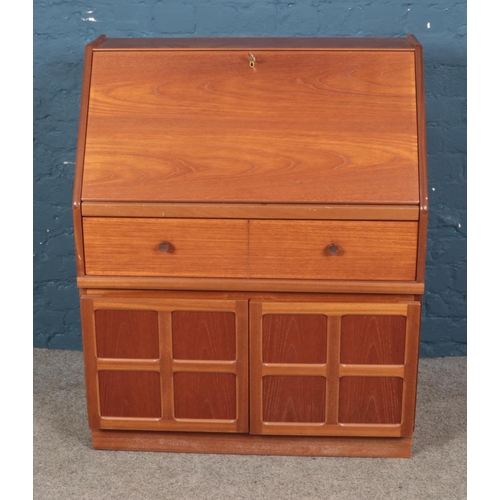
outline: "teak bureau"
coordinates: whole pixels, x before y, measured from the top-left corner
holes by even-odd
[[[108,39],[103,35],[86,48],[74,196],[75,236],[81,307],[89,421],[94,448],[191,452],[410,457],[414,422],[427,223],[427,188],[422,48],[412,34],[405,39],[318,38],[148,39]]]

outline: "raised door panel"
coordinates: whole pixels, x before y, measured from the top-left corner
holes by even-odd
[[[237,393],[236,380],[236,375],[232,373],[199,373],[179,372],[174,374],[174,416],[178,418],[212,420],[236,420],[237,411],[236,402]]]
[[[117,310],[95,310],[95,324],[97,357],[102,358],[145,359],[159,359],[159,348],[158,315],[157,311]]]
[[[264,363],[326,363],[327,332],[327,317],[322,315],[290,314],[286,315],[270,314],[262,317],[262,355]]]
[[[173,358],[179,360],[236,360],[236,329],[235,314],[231,312],[211,311],[173,311],[172,316],[172,338]]]
[[[344,315],[341,320],[340,364],[403,365],[405,354],[406,320],[405,316],[350,315]]]
[[[251,301],[250,308],[250,382],[251,433],[258,434],[355,436],[412,436],[414,419],[420,307],[418,303],[307,303]]]
[[[196,431],[201,432],[248,432],[248,303],[244,300],[167,299],[143,298],[139,291],[135,298],[85,296],[81,298],[86,376],[90,426],[95,429]]]
[[[403,379],[396,377],[347,377],[340,378],[339,393],[339,423],[362,424],[400,424],[402,416]]]
[[[103,370],[98,372],[100,414],[104,417],[135,418],[161,418],[161,400],[160,377],[158,372],[138,371],[121,371]]]
[[[300,50],[286,51],[256,49],[251,56],[247,50],[174,50],[102,51],[93,54],[84,166],[82,198],[86,201],[209,202],[375,203],[416,204],[419,199],[414,51],[366,50]]]
[[[317,376],[269,375],[262,378],[262,417],[264,422],[303,423],[325,423],[326,405],[325,407],[326,378]]]

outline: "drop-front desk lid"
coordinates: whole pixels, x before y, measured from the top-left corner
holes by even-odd
[[[366,41],[326,39],[322,41],[276,39],[264,43],[254,39],[198,42],[111,39],[93,48],[88,105],[83,171],[82,201],[297,203],[362,204],[419,204],[415,47],[407,39]]]

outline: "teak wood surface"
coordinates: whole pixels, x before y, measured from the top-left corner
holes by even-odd
[[[419,352],[414,348],[419,339],[419,321],[417,316],[420,306],[417,302],[395,304],[294,302],[283,303],[250,301],[250,433],[255,434],[366,436],[412,436],[415,407],[416,367]],[[303,362],[302,345],[314,329],[313,340],[306,348],[307,363]],[[352,321],[361,321],[364,330],[352,332]],[[269,362],[270,347],[269,334],[273,337],[273,362]],[[383,345],[392,355],[372,353],[381,349]],[[326,323],[313,319],[313,314],[325,317]],[[379,329],[389,320],[392,324],[389,328]],[[359,337],[365,337],[365,341],[358,345]],[[297,315],[304,315],[302,320],[297,319]],[[326,361],[320,358],[326,352]],[[401,344],[404,350],[401,358]],[[357,364],[345,362],[354,360]]]
[[[418,204],[418,170],[414,56],[413,52],[317,51],[256,51],[254,68],[249,66],[248,52],[200,51],[94,52],[88,116],[82,199],[98,201],[274,202]]]
[[[418,253],[417,272],[417,280],[423,283],[425,274],[426,251],[427,237],[429,201],[428,195],[427,166],[426,129],[425,99],[424,84],[424,72],[423,53],[422,46],[413,35],[409,35],[408,39],[415,47],[416,96],[417,100],[417,114],[418,148],[420,204]]]
[[[219,432],[248,432],[248,302],[240,300],[172,299],[101,297],[82,296],[81,300],[84,335],[89,421],[92,429],[153,430]],[[158,348],[157,359],[138,359],[129,356],[129,345],[148,333],[157,332]],[[176,313],[190,316],[186,324],[194,324],[202,330],[198,338],[202,345],[185,345],[185,339],[179,340],[185,331],[185,324],[179,323]],[[120,316],[138,327],[123,326],[118,335],[110,322]],[[109,335],[112,346],[104,350],[98,339]],[[149,321],[144,324],[139,321],[152,312],[156,318],[156,324]],[[221,360],[221,352],[230,353],[229,360]],[[151,356],[157,352],[149,346],[145,349]],[[227,329],[227,335],[219,335],[221,327]],[[111,357],[100,358],[99,352]],[[180,358],[174,358],[174,351]],[[195,359],[184,359],[189,356]]]
[[[83,225],[87,275],[207,277],[252,278],[338,279],[365,280],[415,280],[418,226],[416,222],[362,221],[250,221],[230,219],[201,220],[196,219],[108,218],[84,217]],[[337,255],[329,255],[327,248],[332,243],[339,247]],[[162,252],[159,246],[165,240],[171,245],[167,252]]]
[[[413,35],[403,38],[222,38],[108,39],[103,35],[86,47],[73,202],[89,422],[96,449],[295,455],[409,457],[414,426],[421,306],[424,283],[428,206],[423,63],[422,46]],[[339,246],[338,255],[327,254],[330,242]],[[168,252],[158,249],[167,240]]]
[[[273,455],[321,456],[328,457],[364,457],[407,458],[411,457],[412,438],[397,438],[321,437],[299,436],[265,436],[242,434],[215,434],[173,432],[169,433],[132,431],[110,431],[94,430],[91,435],[94,449],[194,453]]]
[[[74,236],[75,240],[76,261],[77,275],[80,276],[84,275],[84,259],[83,246],[82,223],[82,210],[81,204],[83,181],[83,170],[85,154],[87,121],[90,90],[91,73],[93,56],[93,52],[94,48],[105,40],[105,35],[102,35],[93,42],[87,45],[85,51],[84,64],[79,121],[79,129],[75,162],[75,172],[72,203],[73,207]]]
[[[154,219],[146,218],[91,218],[85,217],[83,221],[85,256],[85,269],[87,275],[144,276],[209,277],[248,277],[248,222],[243,220]],[[169,242],[169,251],[160,251],[161,242]]]
[[[264,221],[251,220],[249,224],[250,266],[250,278],[330,279],[347,280],[415,280],[415,276],[418,226],[416,222],[339,221]],[[332,243],[338,247],[338,253],[333,255],[329,254],[328,247]]]
[[[308,204],[289,204],[209,203],[168,203],[124,202],[83,202],[81,206],[82,216],[105,217],[124,217],[191,218],[282,219],[331,220],[390,220],[415,221],[419,220],[419,207],[415,205],[330,205]]]
[[[149,290],[233,291],[264,292],[282,292],[338,293],[343,294],[347,293],[360,294],[372,293],[377,294],[424,294],[424,284],[414,281],[407,281],[323,280],[265,279],[200,278],[127,277],[113,276],[86,276],[77,279],[78,286],[83,289],[87,288]]]

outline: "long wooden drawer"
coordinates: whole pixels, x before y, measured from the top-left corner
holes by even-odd
[[[361,280],[415,280],[418,226],[418,222],[366,221],[294,221],[277,220],[271,221],[251,220],[250,225],[250,278],[275,278]]]
[[[125,218],[110,218],[88,217],[83,219],[83,232],[85,259],[85,271],[87,275],[138,276],[210,277],[248,277],[248,221],[244,220]]]

